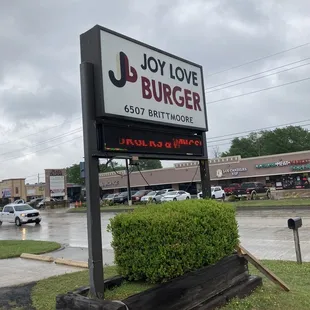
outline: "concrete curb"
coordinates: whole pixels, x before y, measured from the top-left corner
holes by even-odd
[[[50,256],[46,256],[33,254],[26,253],[22,253],[20,256],[21,258],[28,259],[43,261],[50,262],[54,262],[54,258]]]
[[[86,262],[80,261],[76,261],[65,259],[59,258],[54,261],[56,264],[60,264],[65,265],[76,267],[88,269],[88,263]]]
[[[237,211],[285,211],[308,211],[310,210],[310,206],[301,205],[299,205],[294,206],[252,206],[237,206],[235,207]]]
[[[26,253],[22,253],[20,256],[20,258],[35,260],[43,261],[48,262],[54,262],[55,264],[64,265],[82,268],[88,269],[88,263],[83,261],[76,261],[67,259],[59,258],[55,258],[51,256],[38,255]]]

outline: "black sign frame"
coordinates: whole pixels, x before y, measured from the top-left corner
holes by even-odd
[[[124,35],[102,26],[97,25],[80,35],[81,62],[91,62],[94,66],[94,85],[95,107],[95,113],[97,118],[106,119],[118,119],[124,121],[134,121],[141,124],[149,123],[158,126],[169,126],[168,123],[162,123],[152,120],[144,120],[130,116],[124,116],[105,113],[104,90],[102,74],[106,68],[102,68],[101,50],[103,47],[101,46],[100,33],[102,31],[106,32],[115,36],[126,40],[135,44],[153,51],[167,56],[171,58],[185,63],[195,67],[200,71],[202,82],[201,88],[205,90],[204,81],[203,67],[198,64],[152,46]],[[191,130],[208,131],[208,120],[205,93],[203,90],[202,95],[203,112],[205,123],[204,128],[195,128],[195,125],[182,125],[183,129]],[[175,124],[171,124],[170,127],[180,128],[180,125]]]
[[[103,128],[102,140],[100,144],[100,151],[107,152],[125,152],[139,154],[169,155],[189,156],[187,157],[196,156],[203,156],[204,152],[203,145],[203,136],[199,133],[190,134],[190,133],[173,132],[166,130],[156,130],[156,131],[146,128],[136,127],[132,126],[116,125],[106,124]]]

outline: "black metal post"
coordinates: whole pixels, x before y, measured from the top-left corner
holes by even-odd
[[[302,264],[302,260],[300,244],[299,234],[298,229],[293,229],[294,238],[295,248],[297,262],[298,264]]]
[[[97,150],[97,137],[95,115],[94,79],[93,64],[84,61],[80,66],[81,86],[82,107],[83,125],[84,152],[85,164],[85,181],[86,191],[87,213],[88,245],[89,257],[88,261],[90,282],[90,293],[97,298],[104,298],[104,293],[103,260],[102,253],[101,219],[99,196],[99,171],[98,166],[99,162],[98,158],[92,156]]]
[[[127,183],[128,199],[128,205],[131,206],[132,204],[131,190],[130,179],[129,170],[128,159],[125,159],[126,163],[126,167]]]
[[[204,147],[204,157],[207,158],[203,160],[199,160],[200,170],[201,181],[202,195],[203,198],[211,198],[211,186],[210,175],[209,166],[208,153],[207,146],[206,133],[204,132],[202,136],[203,137]]]

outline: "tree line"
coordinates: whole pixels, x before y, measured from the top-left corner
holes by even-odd
[[[237,137],[232,140],[229,150],[220,154],[220,157],[241,155],[242,158],[256,157],[270,155],[310,150],[310,134],[308,130],[300,126],[289,126],[284,128],[277,128],[273,130],[256,132],[251,133],[245,137]]]
[[[83,185],[84,183],[84,179],[80,177],[80,165],[78,164],[74,164],[71,166],[66,168],[67,178],[67,182],[70,183],[79,184]],[[126,169],[125,165],[121,164],[120,163],[116,161],[112,161],[107,164],[103,163],[99,165],[99,172],[101,173],[117,171],[121,171]],[[142,160],[142,159],[137,162],[139,166],[139,170],[142,171],[145,170],[158,169],[162,168],[162,165],[160,160],[152,160],[154,159]],[[130,166],[130,170],[134,171],[138,171],[138,166]]]

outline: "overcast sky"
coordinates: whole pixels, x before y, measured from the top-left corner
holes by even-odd
[[[223,89],[212,88],[207,91],[207,107],[209,126],[209,154],[213,157],[213,150],[217,145],[220,151],[225,151],[229,146],[229,140],[211,138],[249,130],[310,119],[309,97],[310,93],[309,80],[223,101],[213,102],[222,99],[304,79],[310,77],[310,60],[303,60],[309,57],[310,44],[229,70],[227,69],[310,42],[310,2],[305,0],[261,0],[182,0],[167,1],[161,0],[116,0],[112,1],[52,0],[2,1],[0,13],[0,153],[0,179],[19,177],[28,177],[27,182],[36,182],[38,173],[42,182],[44,168],[62,168],[81,161],[83,157],[79,76],[79,35],[97,24],[104,26],[200,64],[204,66],[205,84],[206,88],[238,79],[281,66],[277,71],[267,71],[264,75],[298,66],[297,68],[246,83],[242,79],[234,83],[242,83],[229,88],[227,83]],[[248,79],[254,79],[263,75],[256,75]]]

